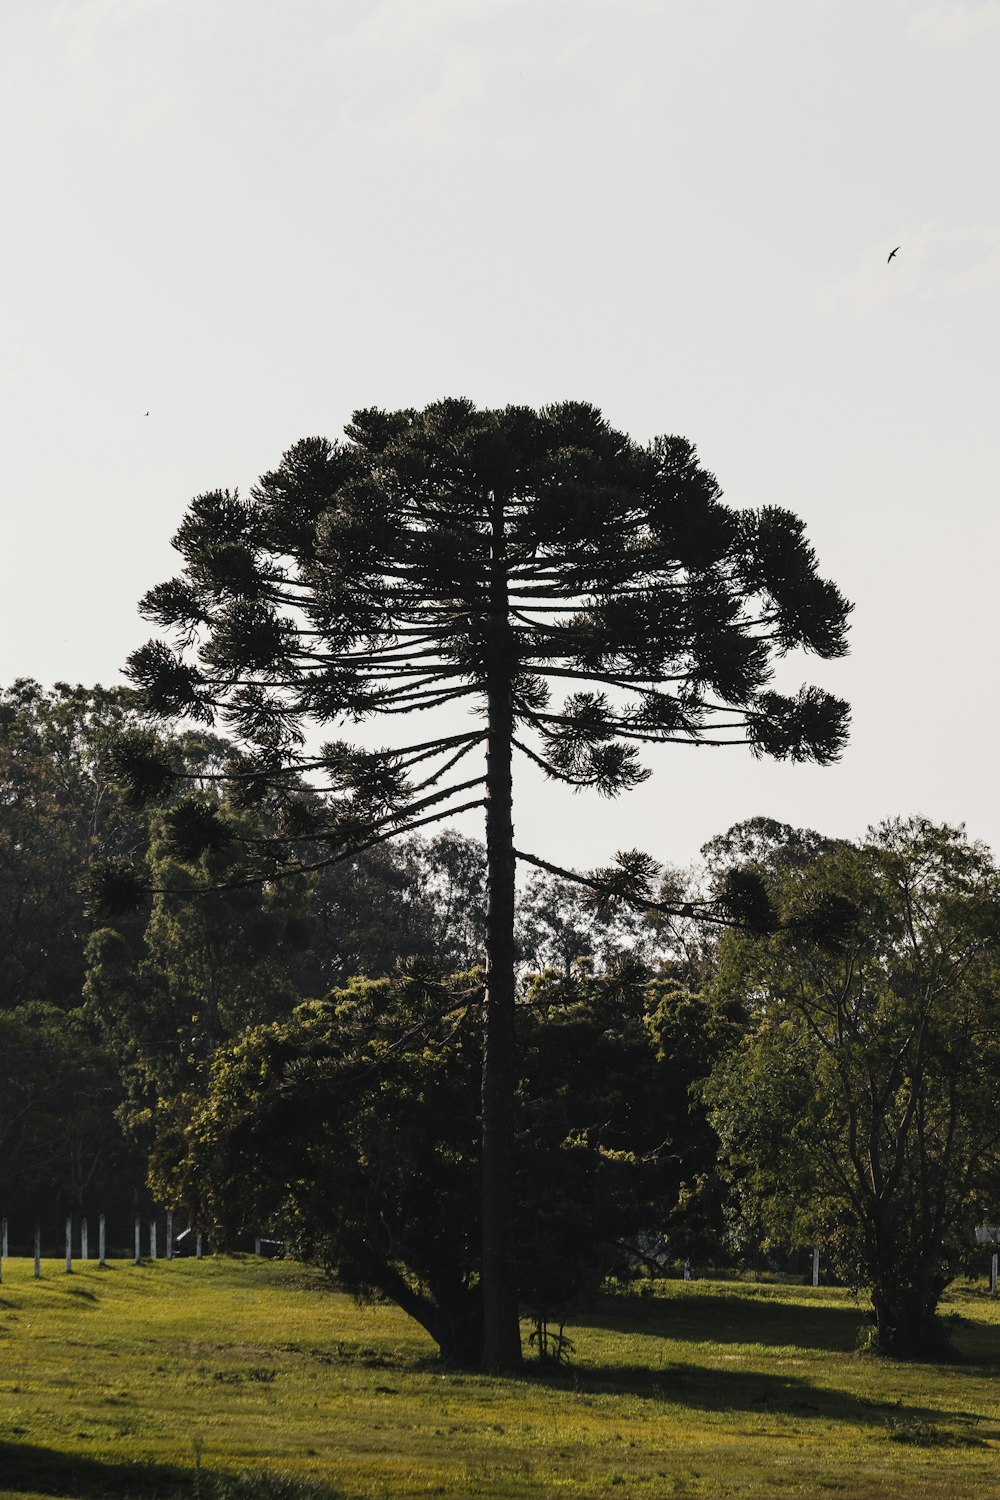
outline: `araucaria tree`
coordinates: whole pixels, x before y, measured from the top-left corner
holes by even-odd
[[[247,747],[229,777],[235,798],[273,804],[276,834],[246,849],[245,879],[271,878],[287,867],[317,866],[470,807],[484,807],[489,887],[482,1103],[483,1367],[509,1369],[520,1362],[517,1290],[508,1243],[514,1188],[514,966],[515,860],[539,861],[513,845],[512,757],[515,752],[560,782],[612,796],[647,778],[639,747],[666,744],[749,745],[754,753],[824,762],[837,758],[846,734],[847,705],[810,686],[788,698],[768,689],[772,659],[798,646],[827,658],[843,654],[848,606],[834,585],[819,578],[799,519],[784,510],[732,511],[686,441],[669,436],[640,447],[585,404],[480,411],[468,400],[446,400],[420,410],[356,412],[341,444],[314,437],[298,443],[246,498],[219,490],[195,498],[175,540],[185,571],[145,597],[144,611],[177,637],[143,646],[130,660],[130,673],[155,715],[225,721]],[[388,750],[317,741],[316,728],[415,714],[425,725],[430,710],[452,711],[438,734],[422,729],[405,745],[394,728]],[[182,799],[169,814],[186,848],[221,836],[209,807]],[[129,774],[152,792],[172,785],[151,740],[130,745]],[[608,885],[635,900],[648,893],[649,861],[631,853],[606,873]],[[470,727],[456,727],[453,710],[467,704],[477,717]]]

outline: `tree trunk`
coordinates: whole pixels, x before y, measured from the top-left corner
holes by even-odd
[[[940,1358],[948,1352],[948,1341],[944,1327],[936,1315],[937,1309],[944,1286],[940,1277],[928,1276],[918,1270],[915,1274],[885,1281],[872,1287],[872,1300],[876,1326],[877,1346],[880,1352],[896,1358],[929,1360]]]
[[[438,1346],[443,1363],[458,1368],[474,1368],[479,1361],[482,1344],[481,1302],[465,1288],[450,1288],[450,1296],[441,1288],[433,1299],[412,1287],[400,1272],[359,1236],[351,1243],[351,1253],[358,1266],[363,1268],[367,1281],[394,1301],[406,1313],[425,1329]]]
[[[911,1237],[900,1222],[901,1207],[894,1200],[873,1198],[868,1206],[866,1252],[871,1278],[871,1295],[875,1326],[875,1344],[880,1353],[902,1359],[939,1359],[947,1350],[948,1341],[944,1328],[936,1314],[940,1299],[950,1278],[942,1272],[939,1256],[925,1243]]]
[[[488,717],[486,823],[488,886],[482,1094],[482,1221],[483,1369],[492,1371],[517,1369],[522,1362],[513,1239],[515,1200],[514,1102],[517,1080],[514,1028],[515,1008],[514,940],[515,864],[513,845],[511,757],[513,726],[505,565],[502,517],[494,522],[491,613],[493,664],[487,686]]]

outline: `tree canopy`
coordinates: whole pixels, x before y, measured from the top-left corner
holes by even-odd
[[[160,1139],[153,1170],[165,1199],[187,1205],[198,1222],[219,1222],[235,1232],[268,1222],[357,1291],[390,1295],[425,1327],[451,1362],[476,1363],[481,1338],[478,1089],[481,1062],[482,973],[437,978],[417,969],[393,979],[356,980],[319,1002],[309,1002],[284,1021],[249,1029],[214,1054],[209,1088],[175,1132]],[[542,1344],[585,1294],[595,1292],[610,1268],[623,1266],[629,1240],[657,1226],[664,1196],[676,1179],[675,1109],[685,1090],[670,1087],[679,1059],[667,1059],[660,1043],[670,1029],[662,991],[635,965],[602,974],[544,975],[532,981],[517,1017],[521,1072],[516,1096],[518,1207],[513,1232],[521,1296]]]
[[[185,573],[147,594],[143,611],[198,649],[196,659],[157,640],[132,655],[129,671],[156,711],[213,720],[220,712],[255,754],[233,779],[250,796],[278,788],[301,767],[317,773],[337,796],[338,823],[323,822],[324,839],[405,822],[421,812],[443,772],[409,774],[435,752],[452,763],[488,729],[369,753],[335,742],[316,755],[303,748],[303,723],[341,723],[482,698],[502,667],[521,750],[556,779],[613,793],[646,777],[635,747],[642,742],[747,743],[758,753],[824,761],[836,758],[845,740],[846,706],[814,688],[787,698],[768,689],[773,657],[800,645],[825,657],[843,654],[847,606],[834,585],[818,577],[801,521],[783,509],[733,512],[687,441],[672,437],[637,446],[583,404],[484,411],[457,399],[415,411],[355,413],[343,444],[312,437],[295,445],[245,500],[226,490],[197,497],[175,539]],[[450,785],[456,798],[482,781]],[[569,694],[558,707],[550,699],[559,687]]]
[[[834,844],[808,862],[783,860],[771,868],[779,925],[766,939],[730,933],[723,939],[716,993],[743,1003],[746,1034],[718,1067],[709,1086],[714,1124],[742,1203],[744,1225],[788,1244],[821,1238],[834,1265],[856,1285],[871,1286],[878,1345],[887,1352],[906,1355],[935,1353],[943,1341],[934,1315],[940,1296],[974,1246],[974,1228],[995,1212],[1000,1196],[1000,875],[987,851],[957,830],[915,819],[881,825],[863,845]]]

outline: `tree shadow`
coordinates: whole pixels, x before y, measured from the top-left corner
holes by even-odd
[[[699,1412],[765,1414],[803,1421],[815,1419],[878,1428],[900,1434],[899,1441],[908,1441],[907,1434],[922,1429],[937,1432],[943,1422],[961,1428],[961,1436],[950,1435],[950,1440],[977,1447],[1000,1438],[1000,1425],[994,1419],[972,1412],[903,1404],[899,1401],[880,1402],[842,1390],[815,1385],[808,1378],[672,1362],[659,1367],[589,1364],[546,1372],[536,1366],[528,1378],[575,1391],[584,1398],[605,1395],[626,1395],[654,1402],[674,1403]]]
[[[24,1491],[71,1500],[159,1500],[192,1492],[191,1472],[178,1466],[127,1462],[117,1463],[35,1445],[0,1440],[0,1469],[4,1491]]]
[[[727,1296],[694,1294],[679,1298],[638,1298],[603,1297],[588,1310],[572,1317],[572,1326],[685,1341],[808,1348],[828,1352],[849,1352],[857,1347],[859,1330],[870,1322],[866,1306],[859,1302],[856,1307],[831,1306],[818,1301],[810,1306],[762,1296]]]
[[[129,1462],[118,1463],[42,1447],[0,1440],[0,1480],[5,1494],[14,1491],[31,1492],[57,1500],[179,1500],[199,1494],[210,1500],[343,1500],[342,1492],[322,1484],[255,1467],[239,1474],[205,1468],[199,1473],[179,1465]]]
[[[680,1298],[639,1298],[604,1297],[572,1319],[572,1327],[685,1342],[794,1348],[834,1354],[855,1352],[873,1326],[870,1310],[860,1299],[855,1307],[831,1305],[819,1300],[812,1303],[790,1303],[766,1296],[730,1297],[697,1293]],[[933,1363],[959,1372],[1000,1367],[1000,1325],[976,1320],[949,1311],[946,1304],[938,1314],[944,1340],[943,1353]]]

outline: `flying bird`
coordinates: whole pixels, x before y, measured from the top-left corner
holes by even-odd
[[[887,258],[887,263],[889,263],[897,253],[901,246],[897,246],[892,250]]]

